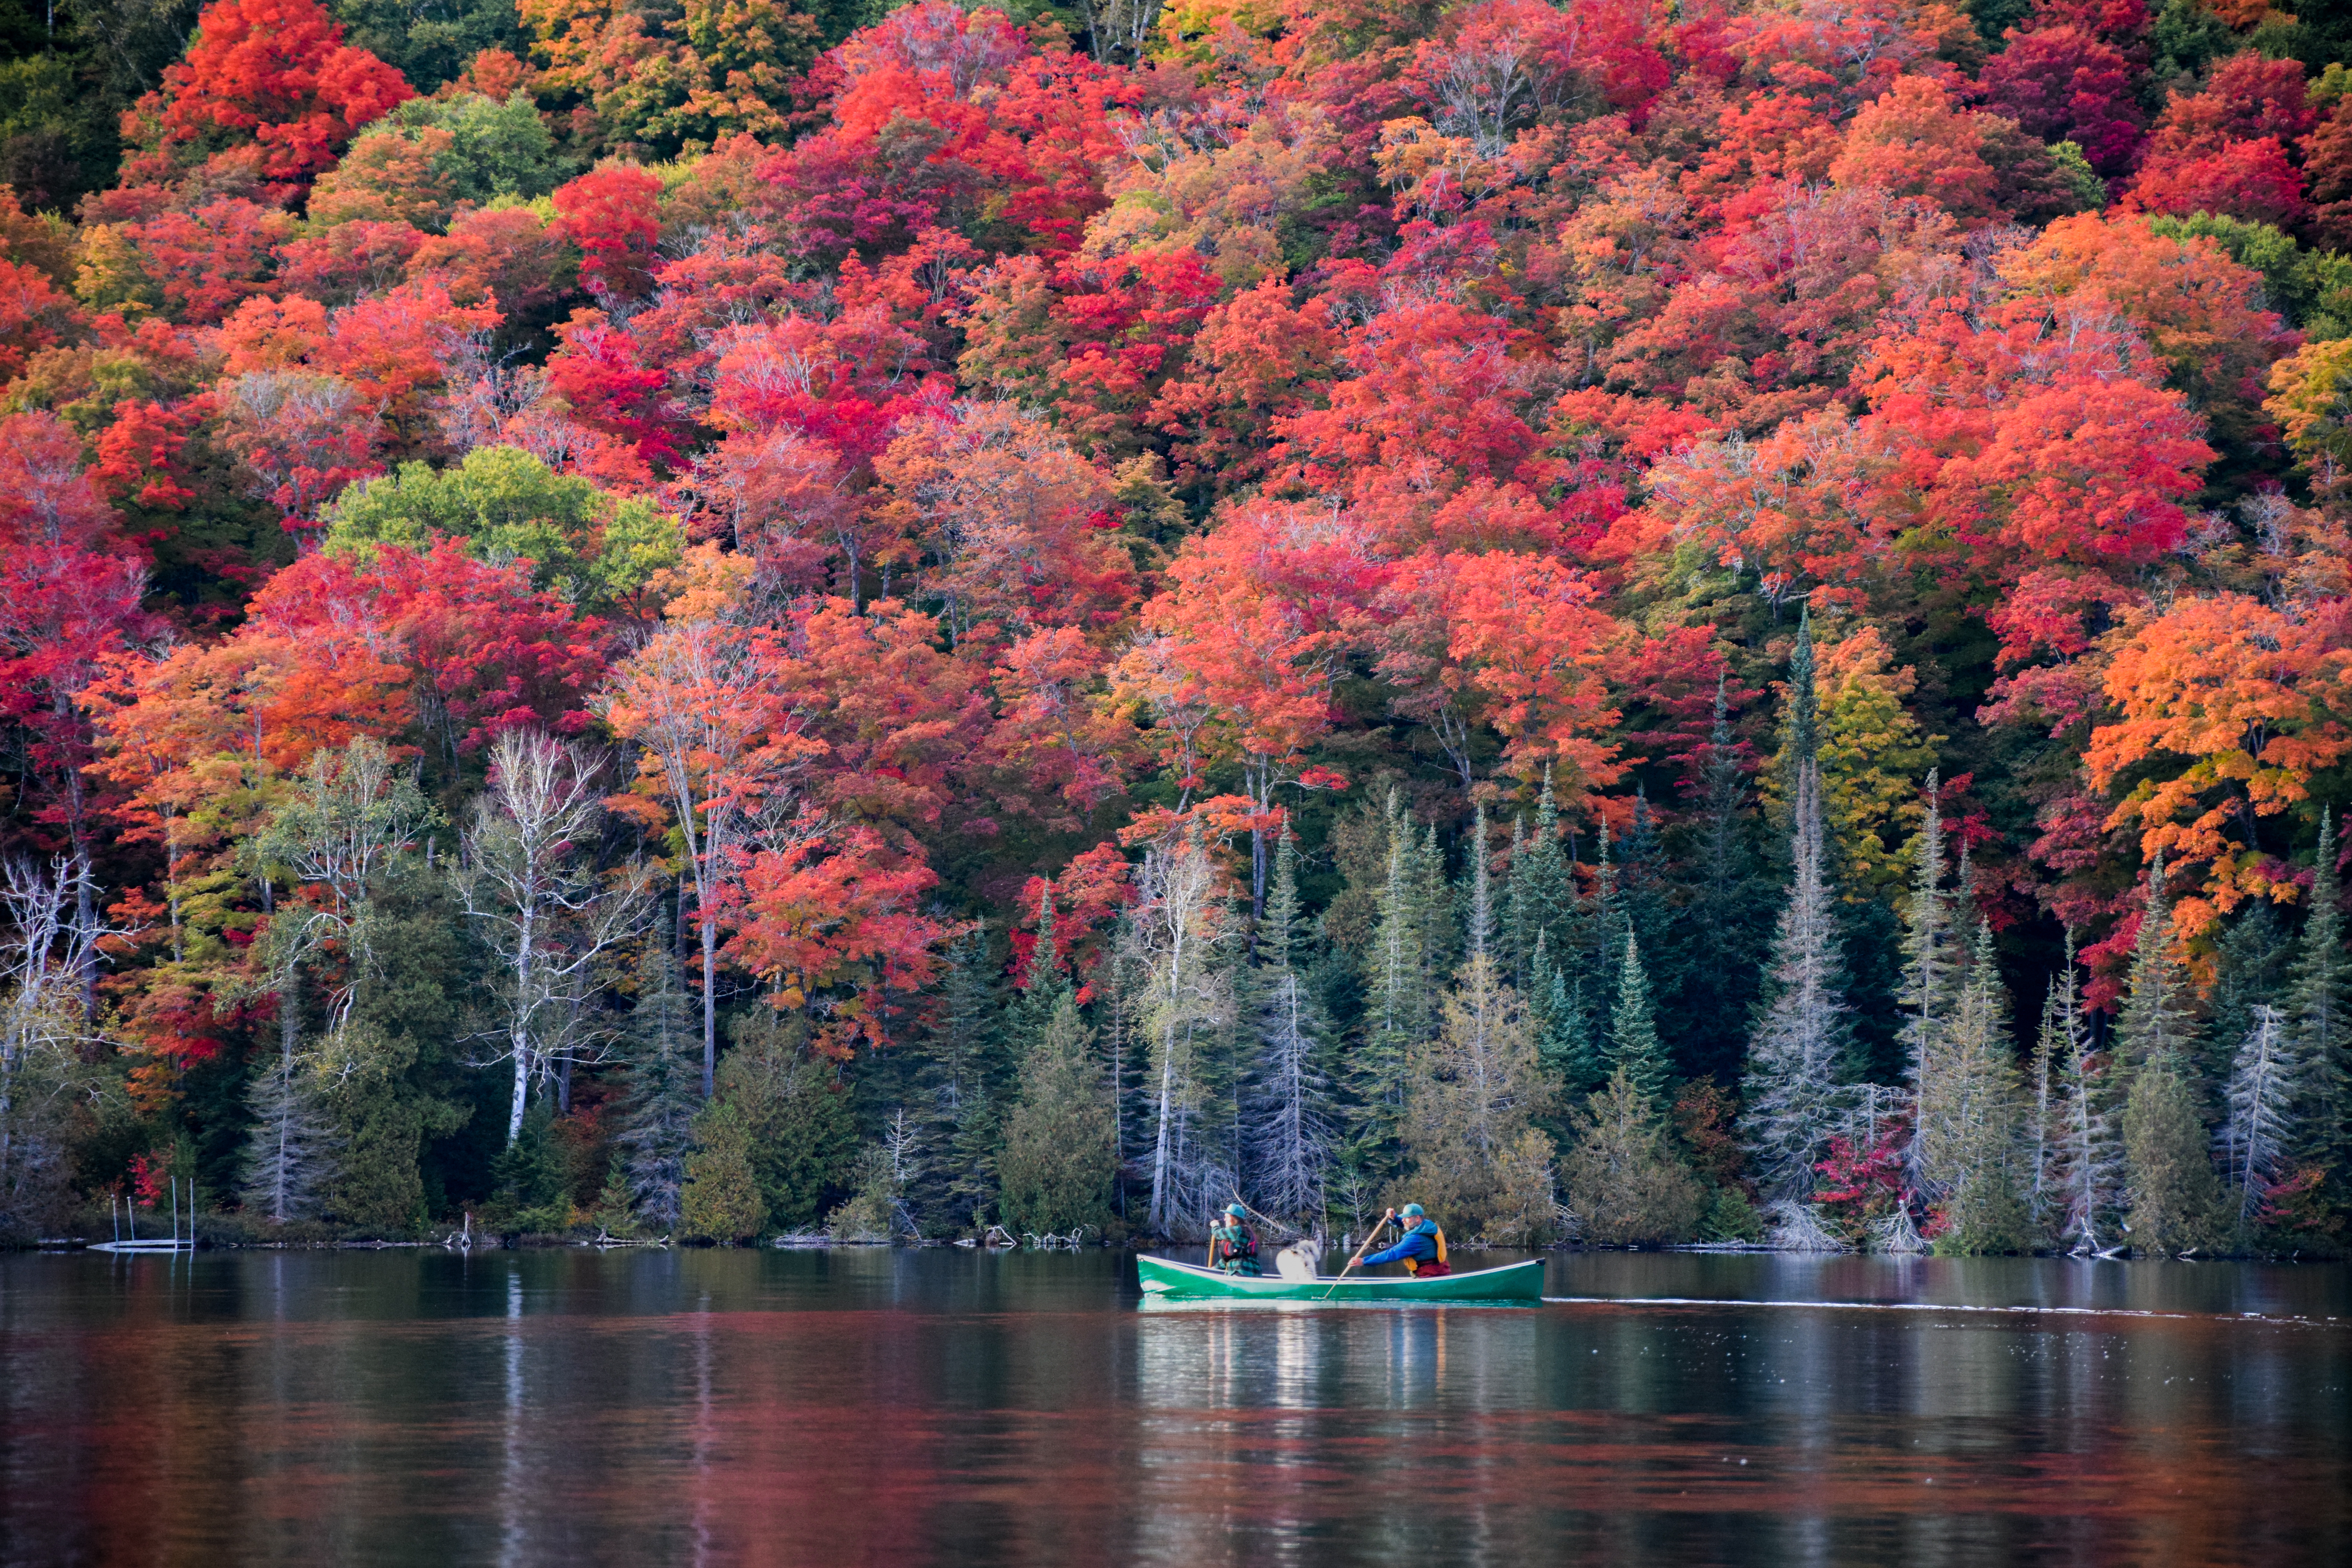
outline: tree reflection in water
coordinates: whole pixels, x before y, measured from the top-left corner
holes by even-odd
[[[1550,1288],[1580,1300],[1528,1309],[1236,1308],[1140,1302],[1122,1257],[861,1250],[829,1253],[201,1254],[194,1258],[0,1257],[0,1561],[315,1563],[1282,1563],[1619,1560],[1743,1563],[2333,1560],[2352,1511],[2352,1273],[2341,1268],[1594,1254],[1557,1258]]]

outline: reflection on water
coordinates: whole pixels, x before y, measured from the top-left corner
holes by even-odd
[[[193,1258],[0,1256],[0,1563],[1238,1563],[1660,1561],[1681,1563],[2335,1562],[2352,1518],[2352,1273],[2341,1268],[1591,1254],[1554,1259],[1545,1307],[1271,1310],[1141,1302],[1127,1259],[1110,1255],[574,1251],[515,1254],[201,1254]]]

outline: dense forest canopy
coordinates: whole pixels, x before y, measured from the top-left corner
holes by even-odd
[[[2342,1242],[2352,1150],[2339,863],[2352,733],[2352,6],[2236,0],[1080,0],[1076,5],[587,0],[8,0],[0,29],[0,704],[6,972],[0,987],[0,1231],[31,1236],[184,1180],[236,1235],[406,1234],[470,1211],[507,1232],[1193,1235],[1236,1192],[1286,1226],[1346,1230],[1414,1195],[1465,1240],[1740,1238],[1946,1249],[2329,1250]]]

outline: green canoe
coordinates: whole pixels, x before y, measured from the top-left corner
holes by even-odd
[[[1540,1299],[1545,1272],[1544,1259],[1537,1258],[1496,1268],[1426,1279],[1405,1276],[1370,1276],[1328,1277],[1310,1281],[1287,1280],[1276,1276],[1235,1276],[1205,1267],[1148,1256],[1138,1256],[1140,1289],[1153,1296],[1277,1301],[1388,1302],[1536,1301]]]

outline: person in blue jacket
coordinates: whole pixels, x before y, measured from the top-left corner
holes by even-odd
[[[1423,1278],[1450,1274],[1445,1239],[1441,1227],[1426,1215],[1421,1205],[1408,1203],[1402,1211],[1391,1210],[1384,1215],[1383,1225],[1395,1218],[1403,1221],[1401,1239],[1389,1248],[1361,1259],[1366,1267],[1402,1261],[1409,1274]]]

